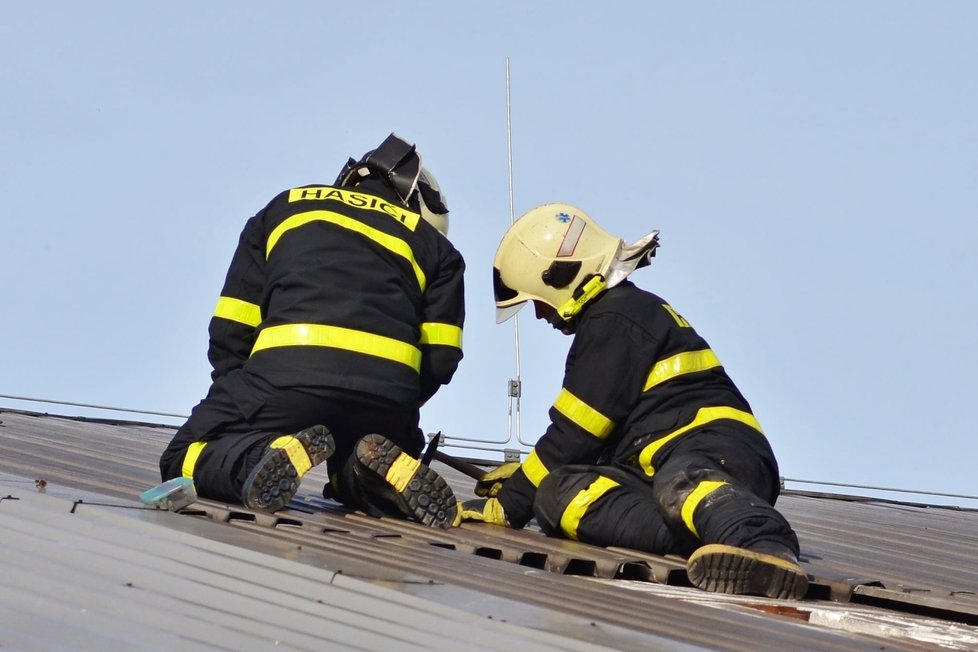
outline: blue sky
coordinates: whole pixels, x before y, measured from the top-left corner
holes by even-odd
[[[971,2],[494,2],[261,3],[257,2],[38,2],[6,4],[0,22],[0,194],[3,204],[0,394],[186,414],[207,390],[206,327],[242,224],[278,192],[296,185],[332,181],[345,160],[375,146],[392,130],[413,141],[445,190],[452,212],[451,238],[468,261],[465,357],[455,380],[427,405],[421,425],[459,437],[504,441],[508,430],[506,382],[514,375],[513,324],[495,325],[490,280],[491,257],[509,221],[505,60],[510,58],[515,214],[549,201],[572,202],[628,242],[659,228],[662,246],[651,268],[634,273],[632,280],[666,298],[705,336],[753,406],[789,478],[978,495],[972,466],[978,452],[970,406],[978,390],[976,219],[978,215],[978,4]],[[544,431],[570,341],[526,314],[520,318],[523,450]],[[2,406],[86,414],[94,411],[0,399]]]

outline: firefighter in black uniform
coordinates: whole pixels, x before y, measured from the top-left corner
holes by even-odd
[[[780,489],[778,464],[756,418],[708,344],[674,308],[656,295],[640,289],[626,279],[634,269],[648,264],[658,244],[657,231],[629,246],[601,230],[585,213],[568,204],[549,204],[534,209],[517,221],[503,237],[494,262],[495,299],[501,322],[531,300],[538,316],[574,339],[567,358],[563,386],[550,411],[551,425],[522,464],[512,463],[486,474],[476,487],[483,498],[461,504],[459,521],[480,521],[520,528],[535,516],[544,533],[604,546],[622,546],[656,553],[689,555],[688,576],[697,587],[712,591],[800,599],[806,592],[809,579],[797,563],[798,541],[789,523],[773,506]]]
[[[447,239],[448,210],[436,181],[424,167],[414,147],[393,134],[359,160],[350,159],[334,184],[299,187],[283,191],[245,224],[209,329],[213,385],[160,457],[161,478],[191,477],[199,495],[272,512],[285,506],[293,497],[305,472],[328,459],[329,481],[323,493],[373,515],[395,514],[440,527],[451,526],[457,504],[449,486],[419,458],[425,443],[419,427],[419,407],[451,379],[462,357],[461,338],[464,315],[463,258]]]

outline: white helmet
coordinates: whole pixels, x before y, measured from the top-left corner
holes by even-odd
[[[503,237],[494,259],[494,287],[498,324],[508,319],[531,300],[538,300],[552,307],[563,322],[568,322],[592,299],[604,290],[620,283],[636,268],[648,265],[658,245],[658,231],[654,231],[632,245],[626,247],[622,240],[605,232],[583,210],[567,204],[551,203],[532,209],[513,224]]]

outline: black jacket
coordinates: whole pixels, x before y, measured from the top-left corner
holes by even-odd
[[[245,224],[210,326],[209,356],[215,379],[241,366],[279,387],[338,388],[378,396],[399,405],[419,405],[451,379],[462,357],[461,334],[464,319],[463,258],[448,240],[415,212],[404,208],[389,187],[371,179],[354,188],[307,186],[283,191]]]
[[[747,402],[726,373],[704,339],[665,300],[626,281],[595,298],[575,319],[575,336],[567,357],[562,390],[550,411],[551,424],[514,476],[506,482],[498,497],[512,526],[521,527],[533,516],[533,501],[538,483],[552,470],[568,464],[621,464],[638,470],[650,479],[675,440],[706,425],[759,430]]]

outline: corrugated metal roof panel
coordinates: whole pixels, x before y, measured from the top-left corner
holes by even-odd
[[[282,569],[267,558],[328,574],[333,584],[366,580],[404,595],[541,631],[625,650],[687,645],[726,650],[787,649],[833,650],[932,649],[935,636],[943,644],[978,643],[974,589],[978,583],[971,555],[978,532],[978,513],[834,499],[810,495],[785,495],[779,505],[800,532],[804,565],[816,580],[807,600],[797,603],[712,595],[687,588],[682,560],[547,538],[535,530],[515,531],[470,524],[447,533],[392,519],[374,519],[344,510],[319,495],[325,477],[319,469],[310,474],[289,509],[272,515],[200,500],[194,516],[130,510],[136,493],[157,482],[156,459],[174,431],[137,424],[114,425],[10,412],[0,415],[0,473],[21,475],[18,493],[37,492],[33,480],[47,481],[46,495],[72,501],[76,515],[129,513],[126,522],[151,520],[154,527],[193,538],[195,551],[219,544],[237,550],[226,564],[211,553],[207,564],[174,558],[173,591],[194,583],[194,569],[209,568],[227,579],[237,609],[270,602],[259,586],[274,586],[298,571]],[[347,614],[335,617],[366,635],[398,637],[400,623],[385,623],[378,631]],[[185,613],[173,597],[157,606],[164,614],[190,618],[205,607],[196,604]],[[235,559],[248,553],[262,558],[260,578],[252,579]],[[473,483],[449,468],[438,467],[461,496],[467,495]],[[297,646],[319,631],[298,624],[294,633]],[[130,532],[118,557],[125,560],[140,538]],[[232,618],[225,627],[249,636],[256,623],[240,628]],[[38,531],[44,531],[44,513],[38,513]],[[23,593],[13,603],[24,612]],[[107,507],[97,503],[126,504],[130,507]],[[224,583],[208,589],[226,593]],[[28,574],[46,575],[37,565]],[[281,628],[286,624],[272,619],[269,626]],[[117,523],[123,532],[136,526]]]
[[[332,646],[344,649],[490,650],[525,649],[602,649],[590,644],[479,617],[347,577],[339,578],[334,571],[190,534],[169,526],[188,517],[158,511],[134,511],[71,501],[13,486],[5,478],[0,483],[6,498],[0,506],[0,527],[3,533],[3,577],[0,581],[1,646],[20,649],[129,650],[144,647],[152,649],[275,649],[318,650]]]

